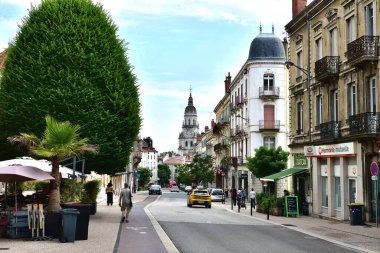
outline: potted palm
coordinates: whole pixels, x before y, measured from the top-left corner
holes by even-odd
[[[33,134],[22,133],[18,136],[9,137],[8,140],[12,143],[21,143],[27,147],[32,154],[49,159],[52,165],[52,170],[51,175],[55,178],[50,183],[49,201],[48,202],[46,220],[46,230],[47,234],[55,237],[59,237],[60,219],[60,212],[61,208],[60,203],[60,187],[61,181],[59,171],[59,162],[66,158],[79,155],[85,152],[97,152],[97,147],[88,144],[88,138],[80,138],[78,131],[80,130],[80,126],[71,124],[70,122],[59,122],[50,116],[49,115],[45,117],[46,124],[46,128],[42,137],[40,138]]]
[[[85,191],[82,197],[82,198],[81,202],[91,204],[90,213],[92,215],[94,215],[96,213],[97,207],[97,196],[100,190],[100,181],[98,180],[92,180],[92,181],[85,182],[83,186]]]

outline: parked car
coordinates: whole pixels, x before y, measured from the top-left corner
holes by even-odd
[[[223,201],[224,199],[224,193],[222,189],[217,188],[213,188],[211,191],[211,197],[212,201]]]
[[[178,186],[173,186],[170,188],[170,192],[179,192],[180,191]]]
[[[191,194],[192,190],[193,190],[192,187],[193,186],[186,186],[185,189],[185,193],[186,191],[187,195]]]
[[[149,195],[155,194],[160,195],[162,194],[161,186],[159,185],[151,185],[149,188]]]
[[[211,197],[207,190],[205,189],[194,189],[188,198],[187,205],[188,207],[192,207],[194,205],[203,205],[207,208],[211,208]]]

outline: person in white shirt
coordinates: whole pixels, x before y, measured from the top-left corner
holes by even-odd
[[[251,190],[249,194],[250,199],[251,203],[251,205],[255,210],[255,200],[256,194],[253,188],[251,188]]]

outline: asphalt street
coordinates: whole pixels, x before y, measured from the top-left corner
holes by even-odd
[[[208,252],[228,253],[235,252],[301,252],[332,252],[337,253],[354,252],[358,252],[293,230],[254,219],[229,212],[224,209],[214,205],[210,210],[202,207],[190,208],[186,206],[187,195],[184,193],[164,193],[157,202],[153,203],[149,208],[150,211],[174,244],[180,253],[190,253],[195,252],[199,253]]]

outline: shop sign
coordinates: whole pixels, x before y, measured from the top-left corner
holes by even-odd
[[[355,154],[354,143],[352,142],[348,143],[344,143],[328,145],[316,146],[306,146],[304,147],[304,151],[305,157],[323,157],[342,156],[348,156],[346,155],[354,156],[356,153]]]
[[[305,154],[301,154],[297,153],[298,154],[293,154],[294,156],[294,167],[308,167],[308,163],[307,158],[303,155]]]
[[[357,166],[355,165],[348,165],[348,176],[351,177],[357,177]]]

